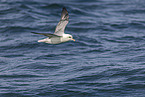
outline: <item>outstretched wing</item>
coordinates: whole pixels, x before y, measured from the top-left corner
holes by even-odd
[[[59,37],[60,37],[60,36],[53,34],[46,33],[42,33],[30,32],[32,33],[42,35],[46,36],[50,38],[54,36]]]
[[[61,19],[56,27],[54,34],[60,36],[62,36],[64,34],[64,30],[66,26],[67,25],[69,20],[69,16],[67,11],[66,8],[63,8],[61,15]]]

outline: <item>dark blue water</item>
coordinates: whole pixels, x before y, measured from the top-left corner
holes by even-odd
[[[0,0],[0,97],[145,97],[145,0],[65,0],[61,1],[57,0]],[[53,33],[58,22],[59,22],[61,13],[63,7],[66,7],[70,16],[70,21],[66,28],[65,33],[72,34],[76,42],[72,41],[56,45],[52,45],[44,43],[39,43],[36,41],[47,37],[36,35],[29,32],[46,32]]]

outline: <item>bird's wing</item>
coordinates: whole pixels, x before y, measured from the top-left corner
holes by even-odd
[[[32,33],[42,35],[46,36],[50,38],[54,36],[59,37],[60,37],[60,36],[53,34],[46,33],[42,33],[30,32]]]
[[[69,20],[69,16],[67,11],[66,8],[63,8],[61,15],[61,19],[56,27],[54,34],[60,36],[62,36],[64,34],[64,30],[66,26],[67,25]]]

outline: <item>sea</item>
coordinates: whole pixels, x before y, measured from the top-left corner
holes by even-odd
[[[0,0],[0,97],[145,97],[145,0]],[[65,33],[71,34],[76,41],[71,41],[59,44],[38,43],[37,41],[48,37],[34,34],[30,32],[49,33],[53,34],[56,26],[60,20],[62,8],[66,8],[69,14],[69,22],[65,29]]]

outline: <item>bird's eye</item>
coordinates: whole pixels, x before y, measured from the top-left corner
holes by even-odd
[[[68,37],[71,38],[71,36]]]

